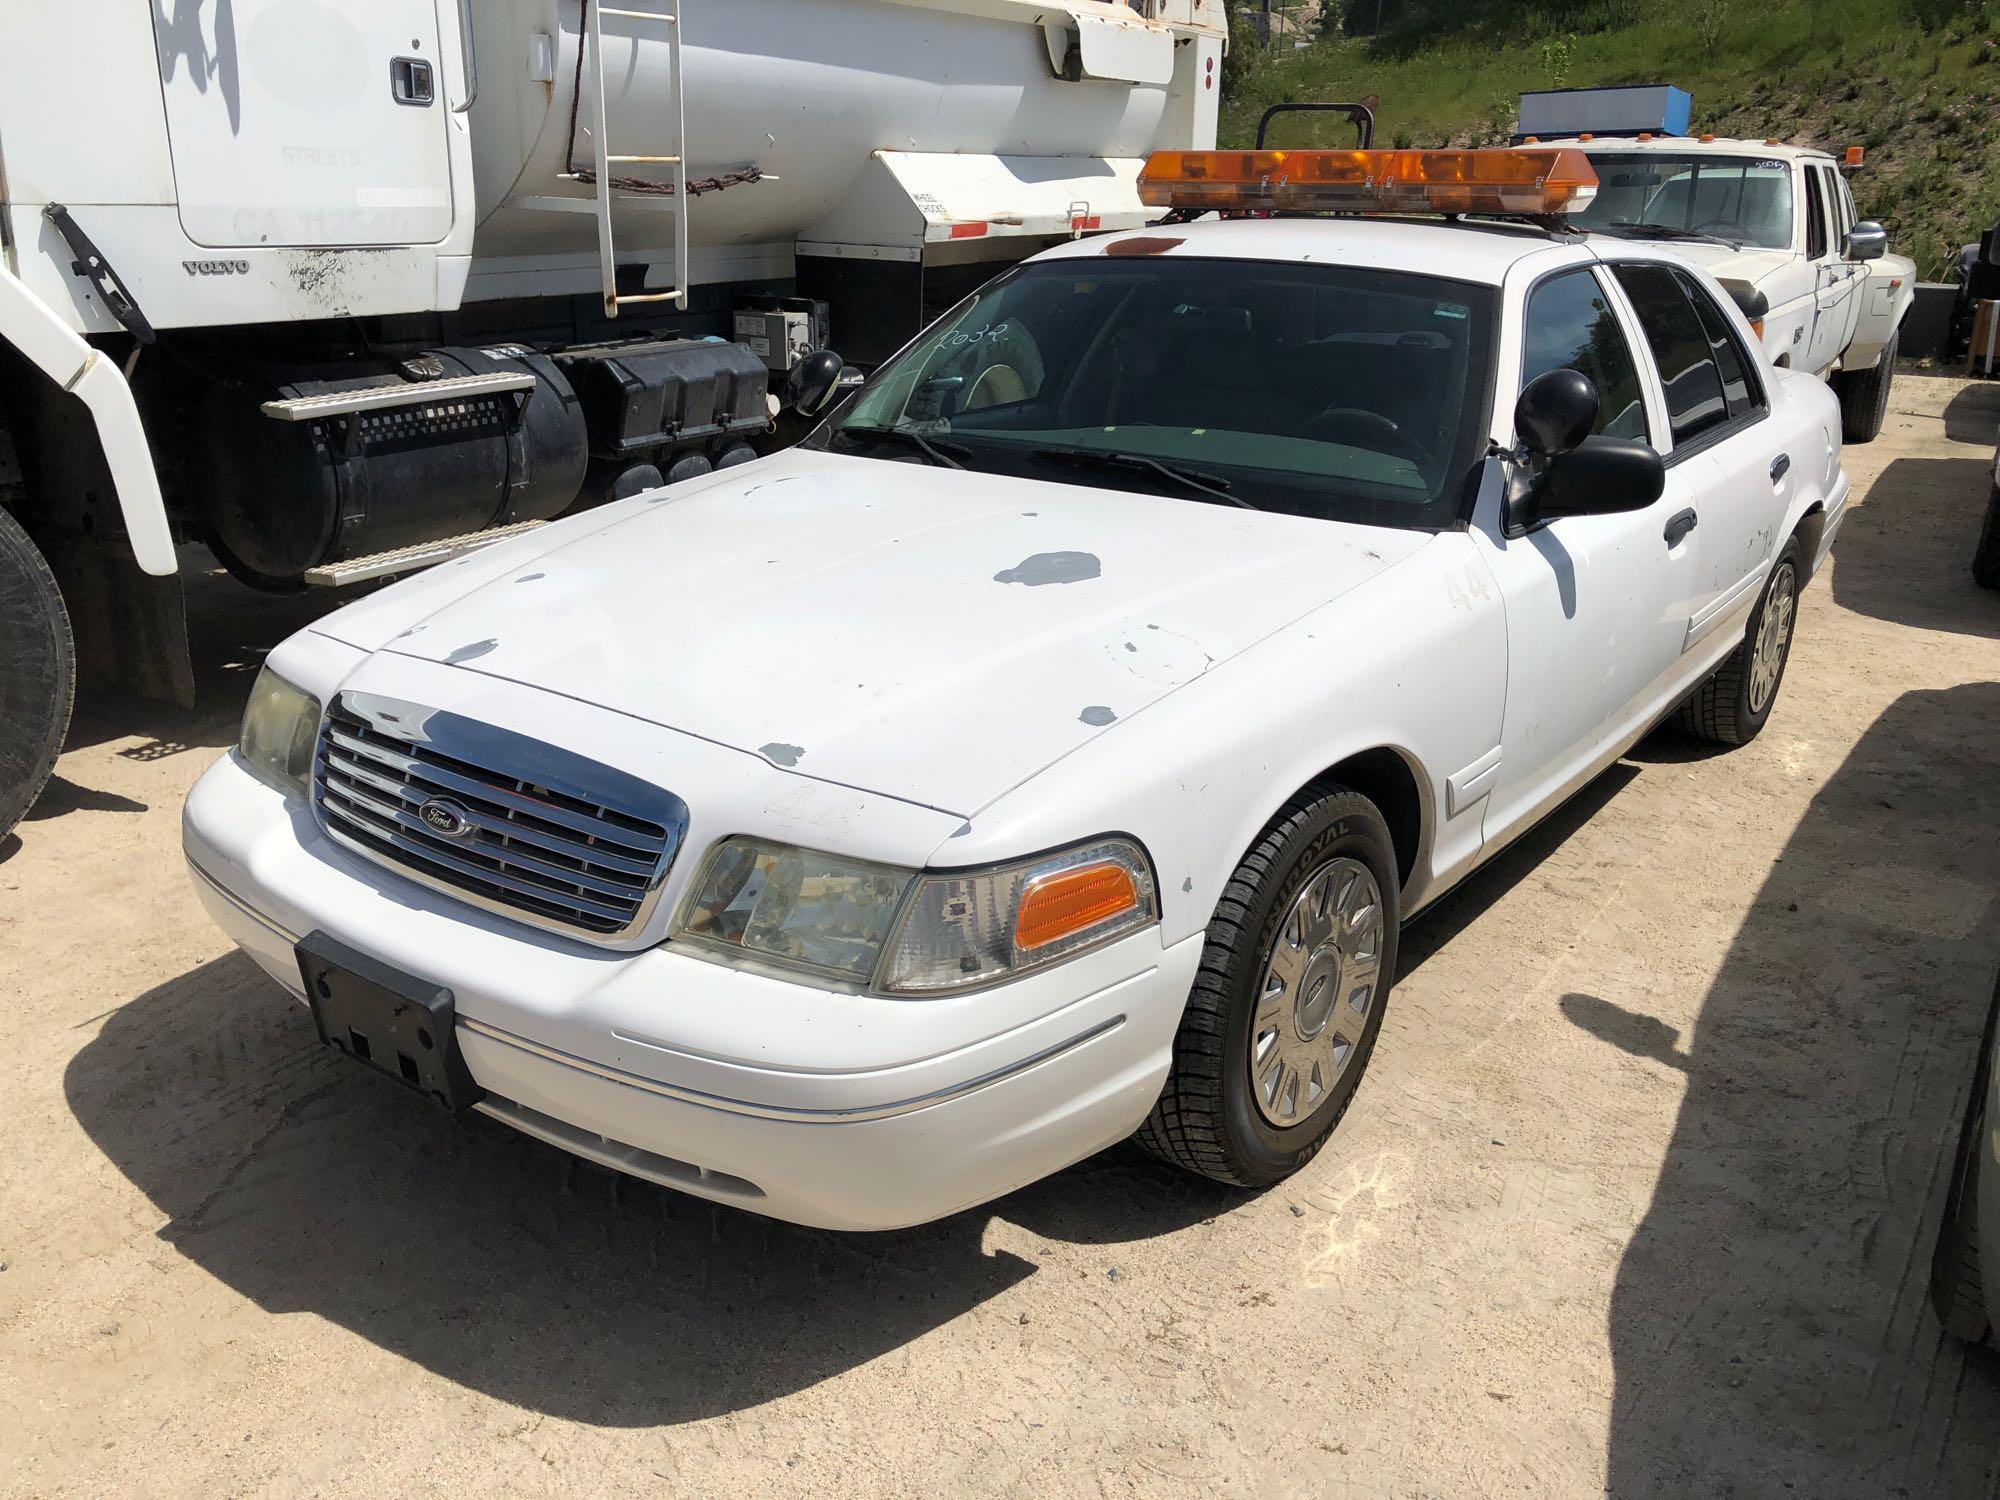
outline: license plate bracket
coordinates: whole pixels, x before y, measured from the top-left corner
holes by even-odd
[[[450,988],[405,973],[316,930],[297,945],[296,954],[306,995],[321,1042],[360,1063],[419,1092],[450,1111],[465,1111],[485,1096],[463,1061],[455,1036],[455,1001]]]

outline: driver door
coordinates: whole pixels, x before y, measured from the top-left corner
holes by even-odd
[[[1813,373],[1824,371],[1847,347],[1857,314],[1857,277],[1862,268],[1844,259],[1845,228],[1840,220],[1844,210],[1832,170],[1808,162],[1802,169],[1806,184],[1807,246],[1814,276],[1815,300],[1813,324],[1805,367]]]
[[[1484,497],[1472,530],[1505,599],[1509,665],[1502,739],[1484,822],[1485,845],[1493,849],[1538,819],[1602,769],[1644,727],[1679,663],[1696,582],[1693,534],[1664,525],[1691,505],[1694,476],[1685,466],[1670,466],[1663,497],[1646,509],[1620,514],[1561,517],[1514,539],[1503,534],[1496,494]],[[1520,387],[1547,370],[1568,367],[1588,375],[1601,393],[1596,431],[1662,445],[1666,415],[1658,381],[1626,300],[1603,267],[1577,266],[1545,276],[1529,289],[1523,305],[1519,366],[1499,381],[1499,413],[1509,414]],[[1504,435],[1512,424],[1504,414],[1494,424]]]

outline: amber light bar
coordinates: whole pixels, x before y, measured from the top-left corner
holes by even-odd
[[[1537,149],[1348,150],[1336,151],[1165,151],[1153,153],[1139,177],[1139,197],[1148,206],[1192,210],[1259,210],[1305,212],[1549,215],[1578,211],[1594,199],[1599,181],[1586,155],[1573,148]]]

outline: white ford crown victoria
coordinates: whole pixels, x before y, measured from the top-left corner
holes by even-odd
[[[1727,743],[1757,734],[1781,684],[1798,592],[1827,550],[1846,500],[1836,401],[1820,381],[1767,367],[1730,299],[1669,251],[1539,224],[1324,216],[1183,223],[1061,246],[989,284],[841,402],[802,448],[589,512],[404,582],[327,617],[272,652],[234,750],[199,782],[185,809],[185,848],[206,909],[314,1017],[322,1039],[434,1096],[628,1172],[771,1215],[843,1229],[908,1225],[987,1200],[1128,1136],[1190,1169],[1246,1186],[1278,1181],[1314,1156],[1354,1096],[1390,997],[1401,923],[1545,815],[1666,716]],[[1192,211],[1219,203],[1353,207],[1376,158],[1217,154],[1154,163],[1148,191]],[[1478,208],[1481,173],[1535,169],[1492,203],[1512,209],[1559,178],[1544,153],[1436,153],[1404,167],[1399,209],[1427,170],[1457,185],[1435,205]]]

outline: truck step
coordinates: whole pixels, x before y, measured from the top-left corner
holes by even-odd
[[[460,399],[533,389],[537,378],[528,372],[502,372],[419,381],[399,381],[388,385],[264,402],[260,408],[264,415],[280,421],[309,421],[375,410],[433,404]]]
[[[537,529],[547,523],[539,519],[473,532],[310,568],[304,574],[305,583],[313,586],[336,587],[403,573],[443,563]]]

